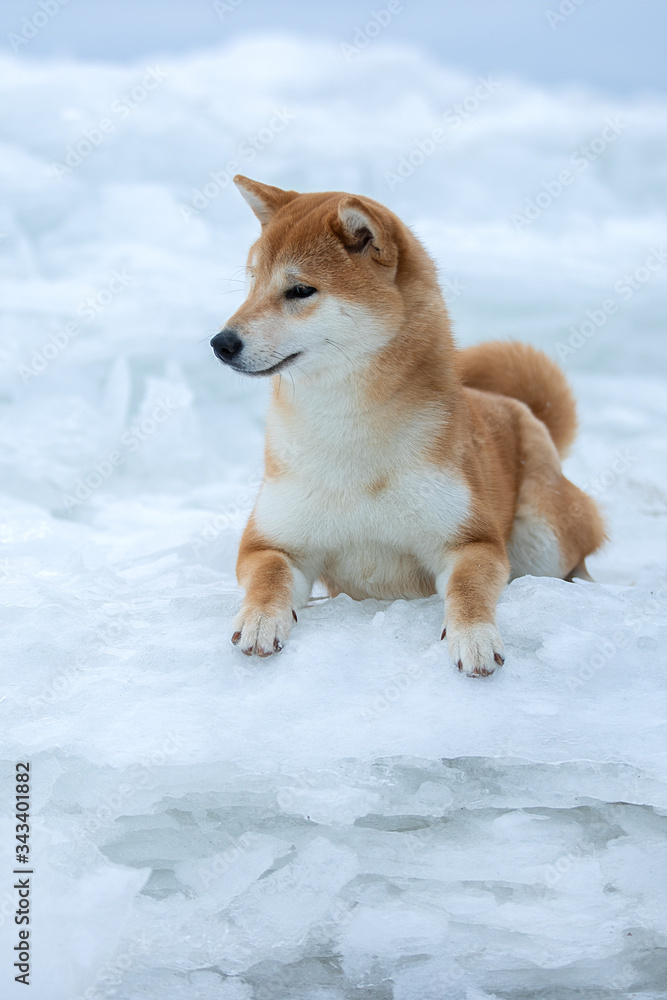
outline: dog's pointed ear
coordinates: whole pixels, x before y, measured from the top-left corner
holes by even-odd
[[[337,214],[332,221],[332,227],[336,235],[340,238],[348,252],[354,254],[367,254],[379,263],[388,266],[394,266],[397,260],[397,248],[389,228],[376,211],[361,199],[353,196],[346,196],[339,202]]]
[[[267,224],[278,210],[298,196],[298,191],[286,191],[276,187],[258,182],[239,174],[233,177],[233,181],[248,204],[263,226]]]

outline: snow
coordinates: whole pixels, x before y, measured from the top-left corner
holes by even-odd
[[[3,996],[20,995],[7,956],[16,942],[11,884],[13,764],[29,758],[33,772],[34,998],[375,998],[381,1000],[667,996],[666,684],[667,404],[664,379],[666,282],[664,134],[667,104],[656,96],[615,100],[583,90],[545,90],[509,79],[485,82],[448,71],[416,50],[380,40],[348,63],[337,47],[296,38],[254,38],[205,54],[134,66],[2,61],[0,80],[6,107],[1,163],[2,509],[0,583],[6,655],[0,706],[3,768],[0,910]],[[240,533],[260,481],[266,386],[237,379],[213,360],[207,341],[242,300],[242,267],[257,224],[227,178],[231,159],[248,175],[286,187],[359,191],[391,205],[422,237],[438,262],[460,343],[516,335],[561,358],[580,399],[581,434],[566,469],[597,496],[608,517],[611,542],[589,565],[597,583],[519,578],[502,595],[498,617],[508,654],[506,666],[488,682],[467,681],[446,660],[438,601],[319,601],[303,612],[281,656],[254,664],[230,646],[230,623],[240,600],[232,572]],[[77,167],[61,168],[86,129],[90,148]],[[544,208],[525,225],[514,220],[542,191]],[[574,176],[557,197],[554,181],[567,168]],[[585,169],[571,161],[582,144],[590,151]],[[430,152],[427,139],[439,127],[447,134]],[[415,149],[425,161],[408,171]]]

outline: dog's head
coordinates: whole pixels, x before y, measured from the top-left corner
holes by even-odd
[[[238,175],[233,180],[263,226],[260,237],[250,249],[247,268],[249,285],[247,299],[210,343],[217,358],[237,371],[252,376],[270,376],[290,367],[292,375],[311,377],[320,372],[351,372],[362,360],[387,346],[405,319],[406,303],[402,288],[409,278],[406,248],[416,241],[395,215],[372,199],[339,193],[301,194],[266,185]]]

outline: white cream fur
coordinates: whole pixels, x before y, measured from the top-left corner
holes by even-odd
[[[511,392],[498,396],[461,389],[455,352],[431,263],[409,232],[377,203],[338,195],[304,196],[235,178],[268,233],[251,251],[249,299],[231,320],[245,346],[233,360],[236,369],[257,375],[286,360],[276,379],[267,426],[267,474],[242,542],[237,570],[247,594],[235,626],[234,639],[246,653],[268,655],[282,647],[294,620],[293,609],[306,603],[314,581],[323,580],[331,593],[345,592],[354,598],[413,598],[438,593],[444,598],[448,648],[459,669],[471,675],[488,675],[505,659],[494,617],[495,602],[509,576],[529,573],[563,575],[583,558],[574,545],[565,557],[546,515],[562,484],[576,498],[576,488],[562,479],[558,454],[546,428],[523,403],[512,401],[514,369],[502,369]],[[520,356],[519,361],[550,385],[562,388],[547,359]],[[391,381],[394,350],[402,361],[420,357],[416,378],[400,367],[399,394]],[[407,285],[396,278],[400,245],[412,261],[421,261]],[[510,462],[518,462],[518,498],[510,475],[499,465],[503,447]],[[290,222],[271,228],[271,217],[285,205]],[[305,297],[287,293],[296,283],[317,289]],[[303,196],[303,217],[288,206]],[[325,213],[338,197],[337,216]],[[324,204],[321,224],[312,212]],[[294,230],[304,218],[309,230]],[[323,242],[335,235],[343,245]]]

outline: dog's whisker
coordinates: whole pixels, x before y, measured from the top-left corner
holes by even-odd
[[[303,370],[299,365],[293,364],[293,367],[297,368],[305,378],[312,382],[312,378],[305,372]],[[293,377],[292,380],[293,382]]]
[[[329,338],[325,338],[325,343],[330,344],[340,350],[346,359],[352,367],[353,364],[352,360],[347,353],[342,347],[342,346],[337,343]]]
[[[341,310],[342,314],[346,316],[349,319],[356,325],[354,326],[359,326],[358,320],[351,314],[345,310]]]

